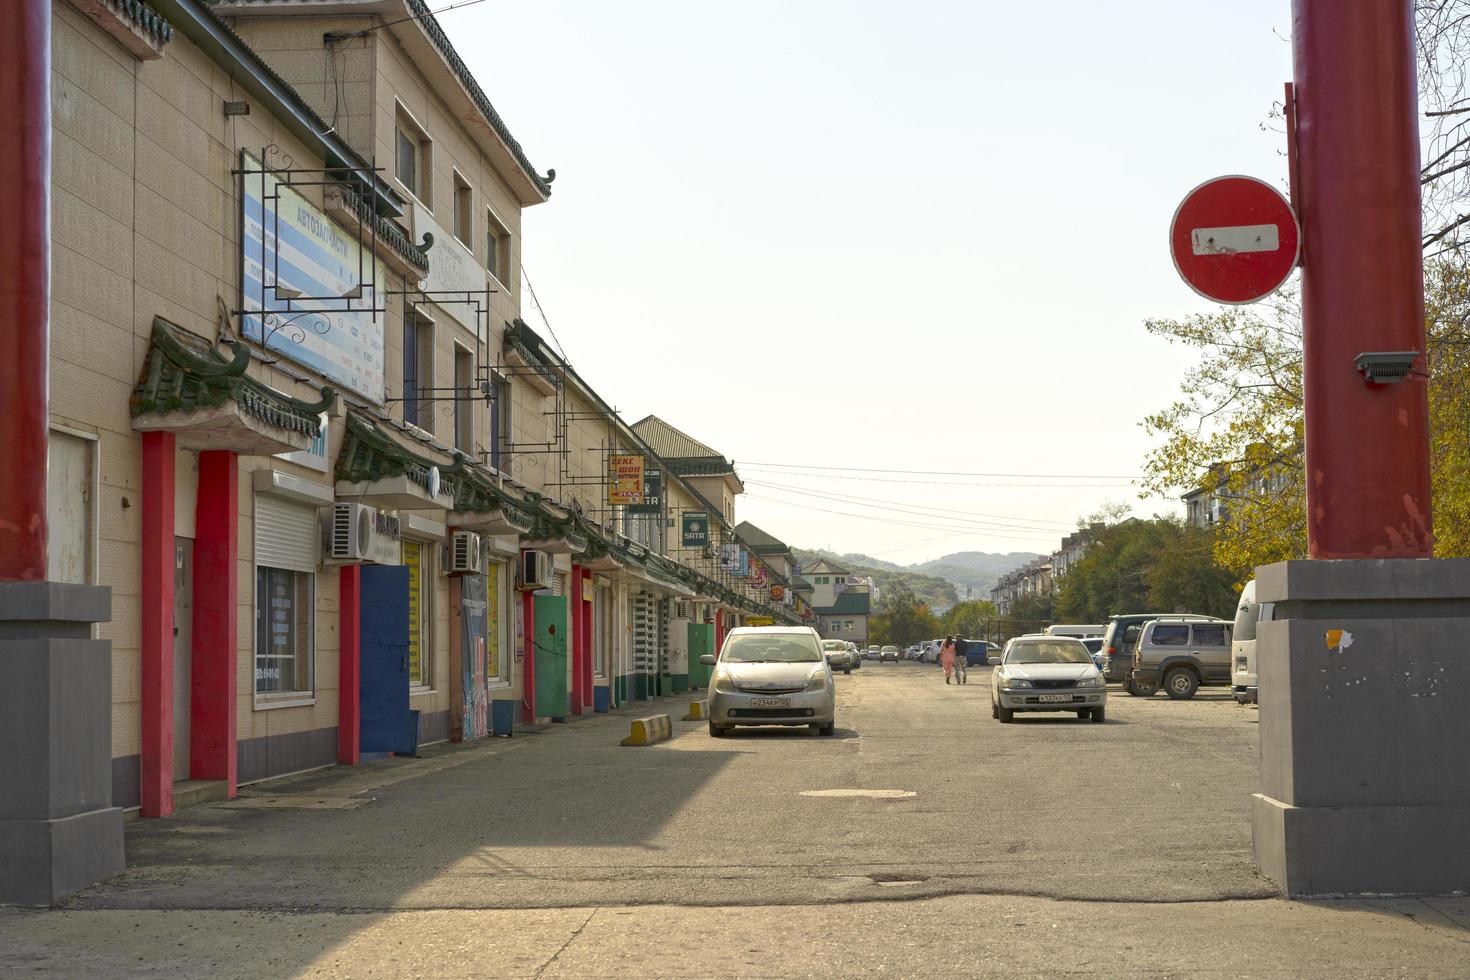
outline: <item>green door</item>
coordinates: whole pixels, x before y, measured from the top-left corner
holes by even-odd
[[[536,595],[534,599],[535,647],[534,666],[535,688],[535,716],[564,719],[568,713],[568,660],[567,599],[563,596],[548,596]]]
[[[703,690],[707,688],[713,668],[700,662],[701,656],[714,654],[714,624],[690,623],[688,627],[688,657],[689,685],[691,690]]]

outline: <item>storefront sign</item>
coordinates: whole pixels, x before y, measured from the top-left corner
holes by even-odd
[[[646,469],[643,474],[644,488],[642,502],[629,508],[629,513],[657,514],[661,513],[663,504],[662,485],[662,471],[657,469]]]
[[[751,584],[758,588],[763,587],[767,581],[767,573],[765,567],[757,561],[751,565],[750,572]]]
[[[644,494],[643,478],[644,474],[644,458],[640,455],[611,455],[609,459],[609,477],[608,504],[616,506],[633,506],[642,502]]]
[[[782,585],[778,584],[772,586],[770,590],[770,598],[774,601],[783,601],[785,598],[785,589]]]
[[[240,325],[244,336],[381,405],[384,399],[384,321],[372,310],[381,304],[373,289],[386,290],[386,268],[356,239],[295,191],[283,185],[252,156],[243,153],[242,301],[245,312]]]
[[[285,453],[276,454],[275,458],[282,459],[324,473],[329,471],[328,446],[329,414],[323,411],[319,417],[319,433],[303,450]]]
[[[396,513],[390,511],[376,510],[373,513],[373,529],[364,558],[368,561],[378,564],[393,565],[402,564],[402,535],[400,519]]]
[[[721,568],[735,577],[747,577],[749,573],[749,553],[737,544],[727,544],[722,546],[721,553]]]
[[[760,616],[748,616],[746,619],[746,625],[755,627],[758,626],[772,626],[774,622],[773,618]]]
[[[684,511],[681,516],[681,544],[683,548],[702,548],[709,544],[709,514],[704,511]]]

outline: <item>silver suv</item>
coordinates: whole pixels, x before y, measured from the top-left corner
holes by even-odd
[[[1146,623],[1135,648],[1130,679],[1133,692],[1141,696],[1148,696],[1161,687],[1173,699],[1190,699],[1200,686],[1230,686],[1232,682],[1231,641],[1232,623],[1222,620],[1199,621],[1184,617],[1163,616]]]

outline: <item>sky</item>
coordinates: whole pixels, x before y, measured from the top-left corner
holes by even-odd
[[[1045,4],[1006,2],[629,2],[487,0],[440,14],[440,22],[536,167],[558,171],[550,201],[524,212],[522,262],[556,338],[577,370],[631,423],[653,413],[733,459],[746,485],[737,513],[792,545],[865,553],[906,564],[964,550],[1048,552],[1106,501],[1130,504],[1138,515],[1180,512],[1177,499],[1140,499],[1133,482],[1153,441],[1139,422],[1174,399],[1191,357],[1144,332],[1144,320],[1210,310],[1176,275],[1168,254],[1167,227],[1182,196],[1209,177],[1241,172],[1279,184],[1285,179],[1284,138],[1268,119],[1291,73],[1288,0],[1053,0]],[[543,326],[525,295],[526,321]]]

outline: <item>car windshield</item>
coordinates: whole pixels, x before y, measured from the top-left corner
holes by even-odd
[[[757,663],[762,662],[782,662],[786,663],[817,662],[821,659],[815,646],[808,637],[797,634],[749,634],[731,636],[726,645],[720,659],[727,662]]]
[[[1057,639],[1051,640],[1017,643],[1011,648],[1006,657],[1006,664],[1092,664],[1091,658],[1083,644],[1076,640],[1066,641]]]

